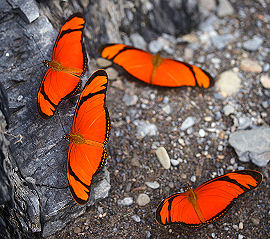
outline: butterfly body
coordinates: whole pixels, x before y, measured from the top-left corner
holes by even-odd
[[[208,181],[193,190],[192,188],[183,193],[177,193],[170,196],[162,201],[157,208],[155,216],[157,221],[161,224],[165,225],[170,224],[179,224],[187,227],[198,228],[215,221],[225,214],[232,206],[237,198],[249,191],[257,187],[262,182],[262,174],[253,170],[241,170],[226,174]]]

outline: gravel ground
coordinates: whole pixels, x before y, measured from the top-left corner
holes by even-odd
[[[89,209],[86,213],[60,232],[50,238],[213,238],[268,238],[270,231],[269,227],[270,219],[269,198],[270,186],[269,166],[259,167],[252,163],[241,162],[228,142],[229,135],[242,127],[269,126],[270,91],[269,87],[270,49],[269,39],[270,33],[270,2],[247,0],[243,1],[232,1],[234,13],[221,17],[213,15],[196,31],[177,40],[173,39],[168,40],[170,46],[164,56],[173,49],[173,57],[195,64],[210,72],[214,76],[216,81],[227,71],[234,75],[241,84],[231,85],[235,93],[231,95],[224,88],[216,86],[210,89],[203,89],[186,87],[171,89],[150,86],[130,79],[110,68],[108,70],[111,80],[108,87],[107,103],[112,123],[111,137],[108,146],[107,166],[111,177],[111,189],[108,197]],[[245,169],[259,170],[264,176],[262,184],[255,190],[243,196],[225,217],[215,223],[198,230],[182,228],[177,226],[161,226],[154,220],[154,211],[160,201],[171,194],[178,192],[188,184],[195,187],[215,176],[230,172],[235,169]],[[160,145],[166,149],[174,166],[164,170],[156,156],[155,151]],[[182,124],[189,116],[193,126],[181,131]],[[250,65],[242,59],[254,60]],[[183,39],[188,40],[187,44],[179,44]],[[97,67],[93,63],[91,70]]]

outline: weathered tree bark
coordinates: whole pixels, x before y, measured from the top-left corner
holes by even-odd
[[[85,41],[87,51],[90,57],[97,56],[97,49],[100,44],[111,42],[119,42],[130,43],[130,34],[139,33],[147,43],[164,33],[174,36],[188,32],[199,23],[199,13],[196,1],[185,0],[164,1],[160,0],[113,1],[109,0],[93,1],[82,0],[78,1],[60,1],[2,0],[0,8],[0,64],[1,80],[7,92],[10,106],[10,119],[8,118],[7,101],[1,88],[0,95],[0,203],[0,238],[21,238],[46,237],[63,228],[66,224],[85,212],[86,208],[76,204],[72,198],[68,189],[66,175],[66,160],[68,143],[63,140],[64,131],[70,131],[76,102],[75,97],[63,102],[59,107],[56,114],[52,119],[44,120],[38,115],[36,104],[37,92],[43,76],[46,70],[41,63],[44,58],[50,59],[57,32],[64,18],[78,11],[83,12],[86,18]],[[92,188],[90,200],[88,206],[107,196],[110,188],[110,182],[109,173],[106,168],[95,178]],[[16,139],[11,138],[9,147],[4,132],[8,121],[10,134],[23,136],[22,141],[15,143]]]

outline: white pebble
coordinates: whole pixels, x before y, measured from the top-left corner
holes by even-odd
[[[139,206],[143,206],[147,205],[150,201],[150,199],[148,195],[143,193],[141,195],[140,193],[137,199],[137,203]]]
[[[199,136],[201,137],[205,137],[206,133],[203,129],[200,129],[199,132]]]
[[[180,128],[180,129],[184,131],[185,130],[191,127],[195,124],[195,117],[190,117],[192,116],[188,117],[183,121],[183,122]]]
[[[178,160],[172,159],[170,160],[172,165],[175,166],[179,165],[180,161]]]
[[[131,197],[127,197],[121,200],[118,200],[118,204],[120,205],[129,206],[133,204],[133,198]]]
[[[141,220],[139,216],[135,214],[135,215],[131,216],[131,218],[136,222],[140,222]]]
[[[153,189],[156,189],[160,187],[159,183],[156,181],[152,182],[145,182],[145,184],[149,187]]]
[[[169,156],[165,148],[164,147],[160,147],[156,150],[156,154],[161,164],[165,169],[169,169],[171,165]]]
[[[244,229],[243,228],[243,222],[240,222],[238,227],[239,227],[240,230]]]
[[[196,176],[193,175],[190,180],[194,183],[196,180]]]

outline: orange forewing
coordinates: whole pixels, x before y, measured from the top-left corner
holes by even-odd
[[[81,14],[78,13],[71,16],[65,23],[62,27],[58,36],[53,50],[52,61],[57,61],[63,66],[67,68],[76,69],[77,73],[74,74],[61,71],[57,71],[50,68],[46,72],[39,89],[38,94],[38,110],[41,116],[46,119],[52,117],[57,107],[62,100],[69,95],[74,93],[81,85],[81,81],[79,77],[84,73],[87,67],[87,58],[84,47],[83,42],[83,32],[85,21]]]
[[[107,84],[108,79],[105,70],[99,70],[92,74],[88,81],[87,81],[79,99],[74,117],[72,129],[72,134],[80,135],[85,139],[94,141],[104,145],[106,144],[109,138],[110,128],[110,123],[109,114],[105,104]],[[89,198],[91,182],[93,177],[98,170],[101,169],[104,164],[107,154],[105,148],[101,146],[95,146],[87,144],[78,144],[71,142],[69,147],[67,165],[67,176],[70,190],[75,201],[80,204],[85,204]]]
[[[200,220],[193,206],[188,198],[188,193],[179,193],[172,195],[161,202],[158,207],[155,214],[156,219],[159,223],[164,225],[177,223],[189,227],[193,227],[197,228],[212,222],[224,215],[231,207],[236,199],[237,198],[247,192],[257,187],[262,182],[262,176],[259,172],[251,170],[241,170],[232,172],[208,181],[193,190],[196,196],[196,205],[200,208],[204,221]]]
[[[166,58],[162,58],[162,61],[160,65],[155,67],[153,61],[155,56],[152,54],[142,50],[129,46],[122,44],[107,44],[100,47],[99,51],[102,57],[112,61],[116,64],[120,66],[128,73],[137,79],[149,84],[168,87],[195,86],[206,88],[211,87],[214,83],[213,79],[209,73],[193,65],[183,62],[171,59]]]

